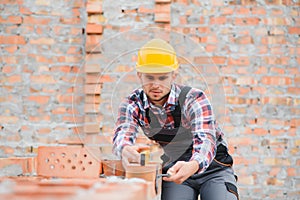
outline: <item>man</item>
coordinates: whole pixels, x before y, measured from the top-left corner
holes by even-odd
[[[172,46],[165,41],[160,39],[153,39],[147,43],[139,50],[137,63],[136,65],[137,75],[143,87],[136,90],[120,105],[118,118],[116,124],[115,135],[113,140],[114,146],[114,152],[120,156],[125,164],[131,162],[140,162],[139,146],[134,145],[138,127],[141,127],[146,136],[160,144],[164,151],[162,158],[163,162],[163,173],[167,173],[171,176],[163,178],[162,191],[162,200],[197,200],[200,193],[201,200],[238,200],[238,195],[235,176],[231,167],[233,162],[231,157],[227,151],[227,145],[223,138],[224,134],[217,125],[210,102],[202,90],[179,85],[174,82],[178,72],[178,63],[176,55]]]

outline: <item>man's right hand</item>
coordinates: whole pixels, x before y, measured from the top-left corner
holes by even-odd
[[[126,166],[130,163],[140,163],[140,151],[150,149],[150,147],[148,146],[134,146],[136,145],[131,146],[127,145],[128,146],[124,146],[122,150],[122,161],[124,166]]]

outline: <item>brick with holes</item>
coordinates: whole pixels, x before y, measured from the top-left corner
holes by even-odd
[[[42,146],[38,148],[37,167],[37,174],[40,176],[50,177],[67,178],[96,178],[100,176],[101,170],[101,160],[99,159],[100,151],[94,148],[89,147],[75,146]]]

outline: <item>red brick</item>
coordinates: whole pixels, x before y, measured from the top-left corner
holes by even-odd
[[[80,25],[81,23],[81,19],[78,17],[60,17],[60,20],[59,20],[61,24],[74,25]]]
[[[2,145],[0,146],[0,150],[4,152],[5,155],[9,156],[13,156],[14,152],[15,152],[15,148],[13,147]],[[1,120],[1,115],[0,118]]]
[[[65,138],[61,139],[57,142],[60,144],[75,145],[84,145],[84,141],[83,141],[84,139],[79,136],[75,135],[76,136],[72,136]]]
[[[239,178],[238,180],[240,184],[247,185],[254,185],[255,183],[254,176],[252,175],[246,175],[239,177]]]
[[[295,34],[299,35],[300,33],[300,27],[289,27],[288,31],[290,35],[291,34]]]
[[[30,39],[30,44],[42,44],[51,45],[55,43],[55,40],[52,38],[47,38],[41,37],[43,38],[34,39]]]
[[[22,45],[26,44],[26,40],[25,37],[21,36],[0,36],[0,44],[18,44]]]
[[[246,157],[248,158],[242,157],[237,157],[236,155],[235,160],[236,165],[240,165],[238,164],[242,165],[251,166],[258,164],[259,159],[254,157]]]
[[[38,134],[47,134],[51,133],[52,129],[47,127],[45,128],[38,128],[37,131]]]
[[[51,21],[51,18],[45,18],[33,16],[24,16],[23,19],[23,23],[26,24],[44,25],[48,25]]]
[[[222,14],[223,15],[229,15],[229,16],[233,14],[234,14],[234,9],[230,7],[220,7],[220,11]]]
[[[66,94],[64,95],[57,95],[56,98],[59,103],[75,104],[76,105],[80,103],[81,101],[82,103],[83,97],[81,96],[75,96],[72,94]],[[71,111],[74,112],[74,110]]]
[[[50,96],[47,96],[38,95],[34,96],[31,96],[27,97],[28,102],[29,101],[33,101],[39,104],[44,105],[42,104],[47,104],[49,102],[50,98]]]
[[[2,0],[0,3],[1,4],[11,4],[15,5],[16,4],[20,5],[24,4],[23,0]]]
[[[257,6],[258,7],[254,7],[252,10],[252,14],[257,15],[265,15],[266,13],[266,8],[265,7],[261,7]]]
[[[28,57],[34,61],[43,63],[47,63],[49,64],[54,62],[55,58],[54,56],[50,57],[51,58],[41,55],[33,54],[29,54]]]
[[[29,118],[28,118],[30,122],[50,122],[51,121],[51,117],[48,115],[44,115],[42,116],[29,116]],[[47,142],[46,142],[44,143],[49,143]]]
[[[102,70],[100,65],[98,64],[86,64],[84,67],[86,73],[96,73],[100,73]],[[99,75],[100,74],[97,74],[97,77],[100,78]]]
[[[171,3],[173,1],[169,0],[155,0],[155,3]]]
[[[40,83],[49,84],[56,83],[56,81],[55,81],[53,76],[51,75],[32,75],[30,78],[31,82],[34,83]]]
[[[195,56],[194,59],[194,63],[198,64],[202,64],[200,65],[205,64],[213,64],[213,59],[212,61],[211,57],[197,56]],[[217,58],[216,60],[218,60]]]
[[[260,21],[260,19],[259,18],[251,17],[253,18],[249,17],[247,18],[237,18],[234,20],[234,24],[236,25],[247,26],[258,25]]]
[[[274,55],[284,55],[285,54],[284,50],[285,51],[282,47],[275,47],[270,49],[270,53]]]
[[[280,16],[284,15],[284,11],[279,8],[275,8],[273,9],[272,9],[270,14],[272,15],[270,16],[276,16],[276,15]]]
[[[96,13],[100,13],[104,12],[102,10],[102,2],[94,2],[88,1],[87,4],[86,8],[87,12],[87,13],[92,14]]]
[[[171,9],[171,8],[170,4],[155,4],[154,12],[157,13],[170,13]]]
[[[212,60],[214,64],[220,65],[221,63],[221,65],[226,63],[227,58],[222,56],[216,56],[212,57]]]
[[[226,24],[227,20],[226,17],[222,16],[223,17],[211,17],[209,20],[209,24]]]
[[[86,40],[86,46],[91,47],[89,48],[94,48],[98,45],[100,44],[102,37],[101,35],[87,35]]]
[[[6,51],[11,54],[17,53],[15,52],[19,49],[18,46],[14,45],[12,46],[8,46],[4,47],[5,51]]]
[[[296,168],[287,168],[287,175],[291,177],[292,177],[296,176],[297,172]]]
[[[71,1],[73,2],[73,6],[71,7],[76,8],[82,8],[86,6],[86,1],[84,0],[73,0],[75,1]]]
[[[22,199],[28,197],[28,199],[54,199],[56,198],[61,199],[65,199],[69,196],[69,199],[77,193],[75,192],[81,189],[81,188],[77,186],[73,186],[69,187],[67,186],[61,187],[43,186],[41,187],[35,184],[30,185],[26,184],[28,185],[16,185],[13,189],[15,195],[17,195],[16,199]]]
[[[253,134],[256,135],[260,136],[264,136],[268,134],[268,130],[267,130],[263,128],[254,128],[253,130]]]
[[[271,76],[263,76],[261,80],[262,85],[263,84],[270,85],[290,85],[292,82],[291,78],[287,77],[283,77]]]
[[[95,152],[88,151],[84,148],[80,146],[72,146],[64,147],[39,147],[38,151],[37,166],[37,171],[38,175],[49,177],[54,177],[77,178],[95,178],[99,177],[99,173],[101,173],[101,161],[97,158]]]
[[[288,93],[296,95],[300,95],[300,88],[298,87],[290,87],[288,88],[287,89]]]
[[[234,12],[236,15],[243,15],[248,16],[246,15],[251,15],[251,10],[253,9],[250,10],[249,8],[245,7],[237,7]]]
[[[18,16],[9,16],[5,18],[4,17],[0,17],[0,23],[5,24],[21,24],[22,22],[22,17]]]
[[[86,84],[84,88],[85,94],[100,94],[101,92],[101,85],[99,84]]]
[[[94,104],[98,104],[104,101],[103,100],[100,96],[102,95],[86,95],[85,98],[85,102],[88,103]]]
[[[281,68],[272,67],[270,70],[270,72],[276,74],[280,75],[284,75],[285,73],[285,69]]]
[[[273,5],[292,5],[293,3],[293,1],[289,0],[265,0],[266,4]]]
[[[120,160],[113,160],[105,159],[102,161],[103,165],[103,171],[104,175],[109,176],[125,176],[125,169],[123,167],[122,161]]]
[[[170,23],[171,19],[170,13],[155,13],[155,22]]]
[[[99,133],[100,131],[100,129],[99,124],[85,124],[84,127],[84,132],[87,133]]]
[[[273,18],[269,18],[263,19],[263,23],[267,25],[276,25],[274,26],[279,25],[288,25],[288,23],[286,19],[285,18],[275,17],[271,17]]]
[[[249,57],[245,57],[235,58],[230,57],[228,61],[228,64],[231,65],[243,66],[247,66],[250,65],[250,61]]]
[[[243,98],[237,97],[233,97],[227,96],[226,98],[226,102],[228,102],[230,104],[237,104],[237,105],[241,104],[245,104],[246,102],[247,101]]]
[[[266,181],[266,184],[269,185],[275,185],[282,186],[283,185],[283,181],[280,181],[279,179],[272,177],[270,179],[269,177]]]
[[[154,10],[152,8],[148,8],[143,6],[140,6],[138,9],[138,13],[142,13],[143,15],[143,13],[147,14],[150,13],[154,13]]]
[[[87,34],[102,34],[103,30],[103,26],[99,24],[87,24],[86,29]]]
[[[208,45],[210,44],[206,45],[205,50],[208,52],[215,52],[216,51],[218,47],[215,45]]]
[[[293,104],[292,99],[293,98],[287,97],[263,97],[261,100],[262,103],[265,104],[279,105],[283,105],[290,106]]]
[[[237,137],[228,138],[229,145],[230,144],[231,144],[238,147],[241,146],[239,147],[251,145],[255,145],[257,144],[257,140],[252,138],[249,136],[241,136],[237,138]]]
[[[103,14],[92,14],[94,15],[89,15],[88,18],[87,23],[90,24],[105,24],[107,20]]]
[[[17,165],[21,167],[22,169],[22,175],[29,174],[30,174],[34,173],[36,169],[35,166],[35,158],[33,157],[15,157],[11,157],[9,158],[0,158],[0,168],[8,167],[13,165]]]
[[[271,36],[263,37],[261,43],[264,44],[286,44],[287,42],[285,36],[277,35],[275,36]]]
[[[8,76],[6,80],[6,82],[7,80],[9,84],[14,84],[22,82],[22,76],[20,75],[11,75],[13,76]]]
[[[284,158],[266,158],[263,160],[263,164],[265,165],[284,166],[290,166],[291,164],[291,163],[290,159]]]

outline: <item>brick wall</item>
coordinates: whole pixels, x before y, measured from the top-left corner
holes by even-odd
[[[262,0],[224,1],[169,0],[143,1],[117,1],[113,3],[107,0],[70,1],[62,0],[55,4],[40,0],[34,1],[19,0],[11,1],[1,1],[1,42],[2,59],[1,63],[0,124],[1,157],[30,155],[36,146],[44,144],[53,144],[68,136],[83,134],[90,143],[109,146],[113,124],[113,110],[115,105],[111,98],[111,91],[120,79],[126,77],[121,81],[126,87],[135,80],[131,73],[135,57],[133,53],[115,60],[111,66],[107,68],[111,58],[116,58],[116,52],[140,46],[143,41],[139,34],[132,32],[131,43],[121,39],[107,40],[116,34],[129,32],[135,28],[160,27],[168,33],[161,36],[170,39],[170,30],[187,36],[204,48],[205,54],[191,59],[200,69],[207,60],[213,61],[217,76],[208,78],[210,83],[221,83],[224,89],[226,103],[225,108],[226,115],[219,118],[226,132],[231,152],[235,159],[235,169],[239,177],[241,199],[298,199],[300,195],[300,149],[300,119],[299,38],[300,32],[299,1],[267,1]],[[86,55],[85,63],[82,57]],[[144,38],[150,37],[145,33]]]
[[[0,4],[0,29],[1,33],[0,40],[1,49],[0,100],[0,157],[31,155],[37,146],[44,144],[56,144],[60,140],[74,133],[77,125],[82,126],[84,98],[82,91],[84,76],[79,73],[84,61],[86,15],[85,4],[84,0],[59,0],[54,3],[43,0],[2,0]]]

